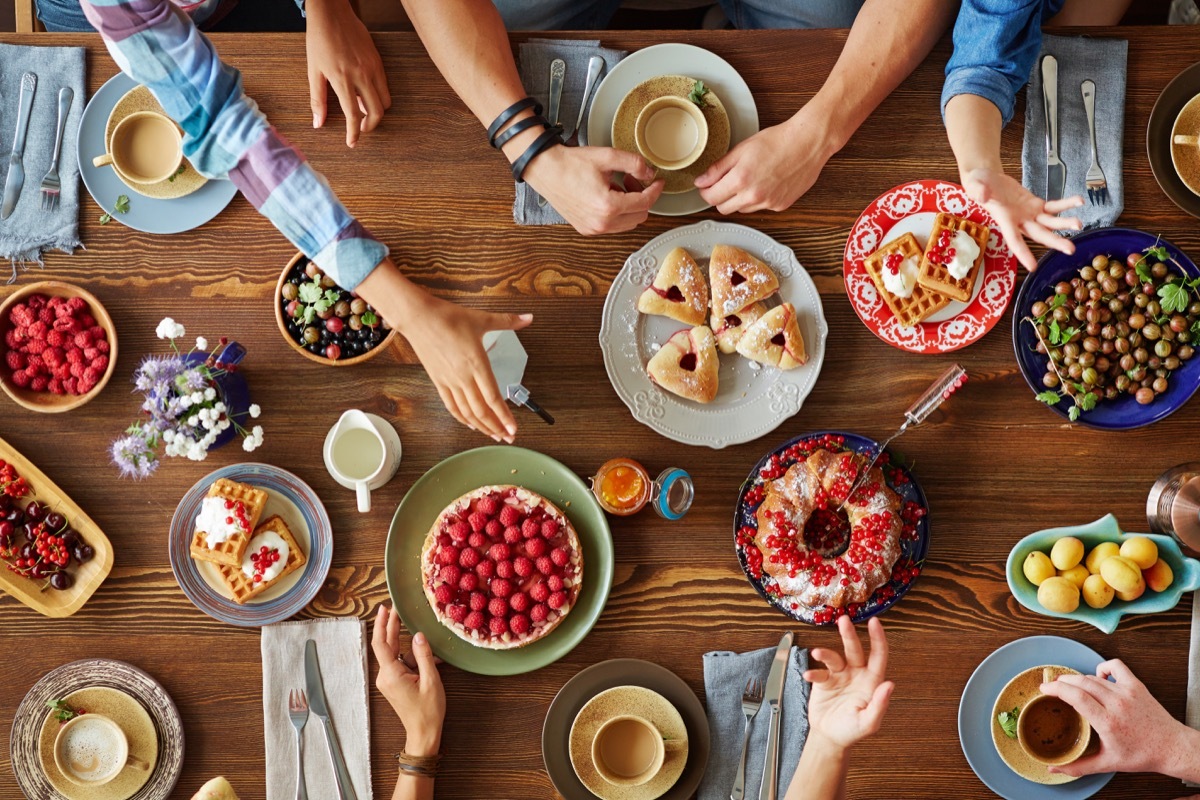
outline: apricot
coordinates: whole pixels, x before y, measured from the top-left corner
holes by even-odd
[[[1087,605],[1095,609],[1101,609],[1107,607],[1112,601],[1115,595],[1114,591],[1099,574],[1089,574],[1082,587],[1082,596]]]
[[[1080,539],[1073,537],[1062,537],[1055,542],[1050,553],[1050,559],[1057,570],[1068,570],[1081,562],[1084,556],[1084,545]]]
[[[1158,559],[1158,552],[1157,547],[1153,540],[1143,536],[1136,536],[1127,539],[1120,545],[1120,555],[1134,562],[1142,570],[1149,569]]]
[[[1085,560],[1085,564],[1090,573],[1095,574],[1100,574],[1100,565],[1103,560],[1113,556],[1119,555],[1119,546],[1114,542],[1102,542],[1094,547],[1088,554]]]
[[[1122,556],[1113,556],[1104,560],[1100,566],[1100,575],[1118,594],[1135,590],[1138,584],[1144,584],[1140,569],[1133,561]]]
[[[1072,613],[1078,608],[1080,599],[1080,590],[1076,585],[1066,578],[1056,576],[1045,579],[1039,586],[1037,595],[1039,603],[1047,610],[1062,613]]]
[[[1027,556],[1022,565],[1023,571],[1027,579],[1036,586],[1040,586],[1042,582],[1056,575],[1054,565],[1046,554],[1040,551],[1033,551]]]
[[[1066,578],[1078,587],[1082,589],[1085,581],[1090,574],[1086,567],[1082,564],[1077,564],[1069,569],[1059,571],[1058,576]]]
[[[1131,590],[1125,591],[1116,591],[1116,597],[1125,602],[1130,602],[1136,600],[1142,596],[1146,589],[1146,583],[1139,572],[1137,584]]]
[[[1158,559],[1152,566],[1143,572],[1143,577],[1149,589],[1156,592],[1162,592],[1169,588],[1173,582],[1173,572],[1169,564],[1162,559]]]

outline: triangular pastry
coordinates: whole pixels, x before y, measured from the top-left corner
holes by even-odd
[[[684,248],[675,248],[666,257],[651,286],[644,291],[638,300],[638,309],[641,313],[666,316],[692,326],[703,324],[709,301],[708,289],[701,268]]]
[[[769,311],[746,330],[736,348],[738,353],[755,361],[785,370],[790,370],[806,363],[807,358],[803,338],[799,328],[795,308],[789,303],[785,303]]]
[[[723,318],[713,314],[710,320],[710,324],[716,338],[718,347],[721,352],[731,354],[736,352],[736,347],[747,328],[763,316],[768,310],[765,304],[760,302],[752,305],[734,314],[728,315]]]
[[[763,262],[739,248],[726,245],[715,245],[711,253],[709,270],[712,295],[712,312],[714,316],[725,317],[739,312],[754,303],[764,300],[779,289],[778,279],[774,272]]]
[[[716,396],[718,388],[719,357],[717,353],[715,338],[711,330],[704,326],[676,332],[647,363],[647,371],[652,381],[662,388],[684,398],[701,403],[711,402]]]

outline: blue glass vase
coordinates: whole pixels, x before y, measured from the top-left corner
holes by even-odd
[[[249,407],[251,403],[248,384],[244,376],[239,372],[223,371],[212,380],[217,393],[218,399],[226,405],[226,414],[236,423],[244,427],[249,417]],[[248,352],[237,341],[230,341],[225,345],[215,349],[210,353],[194,352],[183,357],[189,366],[201,366],[211,357],[216,361],[227,365],[238,366]],[[231,426],[220,433],[209,448],[213,449],[224,446],[238,436],[236,428]]]

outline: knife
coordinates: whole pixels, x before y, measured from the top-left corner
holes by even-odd
[[[310,712],[321,720],[337,784],[339,800],[358,800],[329,715],[318,659],[316,642],[310,638],[306,643],[304,660],[305,676]]]
[[[772,662],[765,688],[764,702],[770,711],[769,727],[764,770],[760,787],[759,800],[777,800],[778,789],[779,735],[782,697],[794,634],[790,631],[785,633],[781,639]]]
[[[561,127],[559,123],[562,91],[565,79],[566,65],[564,59],[556,58],[550,64],[548,119],[552,127],[559,129],[561,134]],[[539,196],[538,203],[539,207],[544,207],[547,203],[546,198]]]
[[[1046,121],[1047,165],[1046,200],[1057,200],[1063,197],[1065,190],[1065,166],[1059,155],[1057,103],[1058,89],[1058,68],[1057,59],[1050,54],[1042,58],[1041,64]]]
[[[3,201],[0,207],[0,219],[7,219],[12,213],[19,200],[25,177],[22,160],[24,147],[37,80],[37,75],[32,72],[27,72],[22,76],[17,127],[10,158],[10,162],[3,192]]]

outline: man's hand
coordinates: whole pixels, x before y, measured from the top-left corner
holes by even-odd
[[[381,605],[375,619],[372,640],[372,649],[379,664],[376,686],[399,717],[406,733],[405,752],[415,756],[431,756],[438,753],[446,707],[445,693],[437,667],[437,661],[424,634],[416,633],[412,640],[410,653],[401,653],[400,618],[396,611]]]
[[[1037,261],[1024,240],[1025,236],[1049,248],[1068,254],[1074,253],[1075,247],[1071,241],[1053,232],[1057,230],[1080,230],[1082,226],[1079,219],[1057,217],[1060,212],[1083,205],[1082,197],[1076,196],[1054,201],[1045,201],[1030,192],[1019,182],[1002,172],[986,169],[975,169],[962,176],[964,188],[970,198],[984,207],[997,223],[1006,242],[1021,263],[1031,271],[1036,269]]]
[[[655,178],[655,170],[640,156],[613,148],[555,146],[537,156],[525,171],[525,181],[543,197],[581,234],[590,235],[620,232],[633,229],[647,218],[650,209],[662,193],[664,182]],[[614,183],[616,173],[625,173],[624,186]]]
[[[837,620],[845,655],[822,648],[813,648],[812,657],[826,665],[824,669],[809,669],[803,677],[812,683],[808,715],[812,731],[838,747],[847,748],[877,731],[881,724],[895,684],[885,679],[888,648],[882,625],[877,618],[871,618],[868,624],[871,652],[868,660],[848,615],[843,615]]]
[[[347,146],[354,147],[361,133],[374,131],[392,102],[382,61],[368,32],[346,0],[306,0],[307,24],[306,43],[311,104],[315,128],[321,128],[327,117],[328,88],[332,87],[345,114],[347,129]]]

